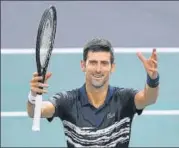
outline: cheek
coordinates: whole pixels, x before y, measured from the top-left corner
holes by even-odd
[[[109,77],[111,73],[109,70],[107,73],[106,71],[106,75]]]
[[[91,66],[87,65],[86,68],[86,72],[93,72],[94,70],[95,69]]]
[[[87,77],[92,73],[92,71],[89,67],[85,67],[85,73]]]
[[[108,68],[104,68],[103,71],[104,73],[109,74],[111,73],[111,68],[107,67]]]

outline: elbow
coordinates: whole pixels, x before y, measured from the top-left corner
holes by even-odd
[[[152,105],[157,103],[158,95],[154,96],[151,98],[147,100],[150,100],[150,103],[148,103]]]
[[[151,99],[151,103],[149,104],[153,105],[151,104],[156,104],[157,100],[157,98],[153,98],[155,99]]]
[[[158,94],[153,95],[151,96],[152,95],[148,96],[147,95],[143,98],[146,98],[143,100],[146,100],[147,104],[150,105],[156,104],[158,99]]]
[[[155,104],[156,103],[158,99],[159,93],[158,92],[153,96],[152,103]]]

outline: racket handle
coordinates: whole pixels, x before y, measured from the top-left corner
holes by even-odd
[[[42,95],[37,95],[36,98],[35,103],[34,116],[33,120],[32,131],[40,131],[40,125],[41,113],[42,99]]]

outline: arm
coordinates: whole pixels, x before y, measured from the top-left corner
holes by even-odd
[[[139,52],[138,55],[139,59],[142,61],[147,73],[147,84],[146,84],[144,89],[143,90],[138,92],[135,97],[135,102],[137,110],[138,109],[142,109],[149,105],[154,104],[156,101],[158,97],[159,91],[159,75],[157,71],[157,56],[156,51],[154,48],[152,55],[149,59],[145,59]]]
[[[44,118],[51,118],[55,112],[55,108],[51,102],[47,101],[43,101],[42,106],[41,113],[41,117]],[[34,110],[35,106],[34,104],[31,104],[28,100],[27,105],[27,112],[29,117],[33,118],[34,114]]]
[[[142,109],[149,105],[154,104],[156,102],[159,92],[159,86],[155,87],[157,88],[152,88],[148,86],[148,85],[147,83],[144,89],[145,90],[140,91],[136,94],[135,99],[136,108],[138,109]]]

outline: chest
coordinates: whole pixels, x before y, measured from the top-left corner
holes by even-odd
[[[121,109],[117,104],[113,104],[112,106],[108,104],[101,107],[102,108],[97,109],[89,105],[85,106],[80,106],[82,105],[78,104],[74,107],[73,107],[72,111],[69,111],[66,116],[66,120],[78,126],[79,127],[91,127],[99,129],[102,129],[107,127],[111,125],[120,120],[121,113]]]

